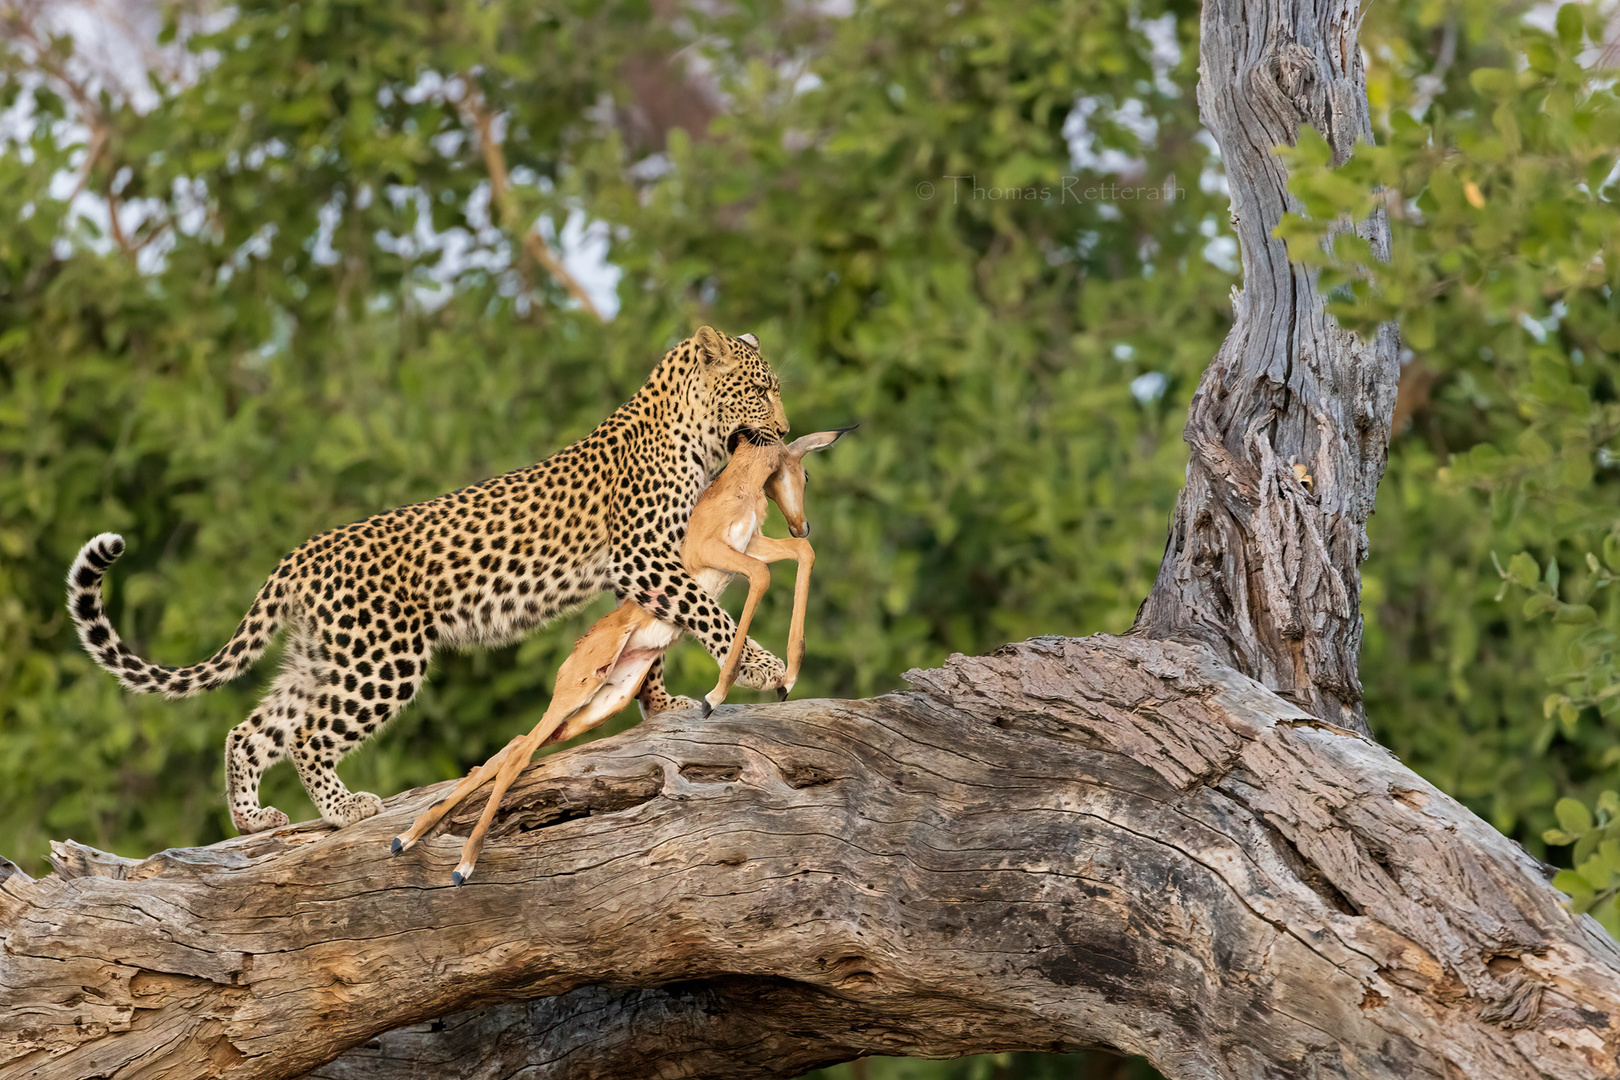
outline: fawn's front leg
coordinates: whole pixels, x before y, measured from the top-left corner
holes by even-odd
[[[694,545],[695,549],[683,552],[683,558],[689,566],[702,566],[746,575],[749,582],[748,596],[730,645],[721,663],[719,678],[713,690],[704,697],[706,712],[722,702],[735,682],[749,628],[760,598],[769,586],[770,574],[767,563],[739,552],[718,538],[702,540]]]
[[[786,652],[787,668],[777,687],[779,699],[785,699],[798,677],[805,654],[805,623],[810,577],[815,559],[815,552],[808,540],[795,538],[777,539],[757,533],[749,545],[747,555],[768,563],[791,559],[796,560],[795,596],[788,645]]]

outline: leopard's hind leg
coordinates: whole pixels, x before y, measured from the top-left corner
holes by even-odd
[[[348,740],[349,735],[359,736],[351,722],[325,708],[313,709],[294,737],[291,755],[304,787],[325,821],[339,827],[355,823],[378,814],[383,806],[380,797],[370,792],[350,792],[335,771],[336,764],[357,742]]]
[[[238,832],[244,835],[283,827],[289,823],[289,817],[276,807],[259,807],[259,786],[264,770],[287,754],[296,725],[296,714],[293,729],[284,728],[286,696],[273,689],[261,702],[248,719],[231,731],[226,744],[227,794],[232,820]]]
[[[342,827],[369,818],[382,810],[381,798],[371,792],[350,792],[335,772],[336,763],[395,715],[414,695],[425,672],[430,646],[423,640],[433,632],[419,624],[403,630],[375,629],[345,645],[311,647],[310,665],[316,690],[292,742],[291,755],[307,792],[326,822]]]
[[[274,807],[259,807],[259,788],[264,770],[291,753],[295,739],[317,687],[306,634],[296,630],[289,638],[281,669],[268,692],[247,720],[238,725],[228,736],[226,750],[227,794],[233,822],[240,833],[247,834],[279,828],[289,823],[288,815]]]
[[[663,678],[664,656],[660,656],[653,660],[637,698],[643,719],[668,711],[681,711],[701,708],[700,702],[688,697],[669,694]]]

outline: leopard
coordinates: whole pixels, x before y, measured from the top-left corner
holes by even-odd
[[[132,692],[183,698],[218,688],[246,673],[283,630],[286,639],[279,668],[259,704],[226,738],[227,799],[233,823],[242,835],[284,827],[290,820],[279,808],[259,806],[259,783],[268,766],[289,757],[324,822],[343,827],[380,813],[382,801],[375,793],[348,790],[335,771],[339,761],[398,714],[419,691],[436,649],[505,645],[611,591],[698,640],[722,661],[736,631],[733,619],[683,567],[680,554],[690,514],[701,492],[724,464],[733,435],[745,429],[785,433],[789,428],[778,379],[752,333],[733,337],[704,325],[664,354],[640,389],[588,435],[539,462],[426,501],[388,510],[315,536],[281,558],[229,640],[210,659],[186,666],[163,666],[136,655],[117,633],[103,606],[102,580],[126,546],[119,534],[102,533],[83,545],[68,574],[68,606],[80,642],[97,664]],[[738,680],[758,689],[777,689],[786,669],[781,660],[749,639]],[[667,693],[661,663],[649,671],[638,698],[644,715],[697,706],[696,701]]]

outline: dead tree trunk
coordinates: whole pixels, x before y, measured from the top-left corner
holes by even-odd
[[[547,760],[515,786],[469,886],[447,884],[476,801],[417,849],[390,859],[386,844],[441,787],[399,796],[381,817],[337,831],[313,824],[133,862],[63,847],[54,876],[0,884],[0,1077],[296,1077],[392,1029],[507,1000],[555,999],[427,1032],[411,1052],[457,1058],[457,1075],[562,1077],[776,1077],[864,1053],[945,1056],[992,1050],[1105,1047],[1146,1056],[1170,1077],[1598,1078],[1620,1076],[1620,950],[1589,917],[1571,915],[1526,853],[1362,737],[1326,725],[1224,666],[1203,645],[1104,637],[1038,640],[910,676],[917,690],[859,702],[808,702],[671,716]],[[402,1035],[314,1075],[403,1077]],[[510,1021],[503,1034],[463,1038],[462,1025]]]
[[[867,1053],[950,1056],[979,1051],[1100,1047],[1144,1055],[1169,1077],[1620,1078],[1620,950],[1590,918],[1570,915],[1535,860],[1366,740],[1357,674],[1359,561],[1384,456],[1397,375],[1392,331],[1365,345],[1331,325],[1307,275],[1269,235],[1288,199],[1271,149],[1313,122],[1342,156],[1368,126],[1355,31],[1357,5],[1346,0],[1213,0],[1205,6],[1200,104],[1223,149],[1245,261],[1235,329],[1204,379],[1187,428],[1193,455],[1159,578],[1130,638],[1041,639],[910,676],[916,690],[876,699],[725,710],[706,722],[678,715],[546,760],[515,786],[469,887],[446,885],[477,799],[406,857],[387,859],[386,843],[438,789],[401,795],[381,817],[337,832],[312,824],[135,862],[61,844],[54,874],[38,882],[0,862],[0,1077],[525,1077],[779,1077]],[[1380,249],[1388,235],[1377,220],[1357,227]]]
[[[1312,271],[1288,260],[1285,243],[1271,235],[1284,212],[1301,209],[1286,191],[1287,169],[1271,150],[1294,143],[1302,123],[1321,130],[1341,163],[1359,138],[1372,138],[1358,42],[1359,0],[1208,0],[1203,7],[1199,99],[1201,116],[1221,147],[1242,255],[1244,289],[1234,295],[1235,324],[1199,386],[1184,433],[1192,454],[1156,584],[1140,610],[1135,630],[1155,637],[1203,641],[1228,663],[1321,719],[1367,734],[1357,662],[1361,640],[1359,564],[1367,555],[1366,525],[1385,463],[1399,371],[1397,331],[1390,324],[1368,343],[1337,327],[1327,314]],[[1381,257],[1388,256],[1389,228],[1381,211],[1355,227]]]

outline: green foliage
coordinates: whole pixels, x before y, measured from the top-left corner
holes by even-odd
[[[1590,911],[1612,930],[1620,916],[1615,907],[1620,893],[1620,797],[1614,790],[1606,790],[1597,799],[1596,816],[1581,802],[1572,798],[1560,799],[1555,808],[1560,828],[1546,830],[1544,840],[1551,845],[1573,845],[1572,858],[1574,868],[1561,871],[1554,879],[1554,886],[1570,895],[1572,907],[1578,911]]]

